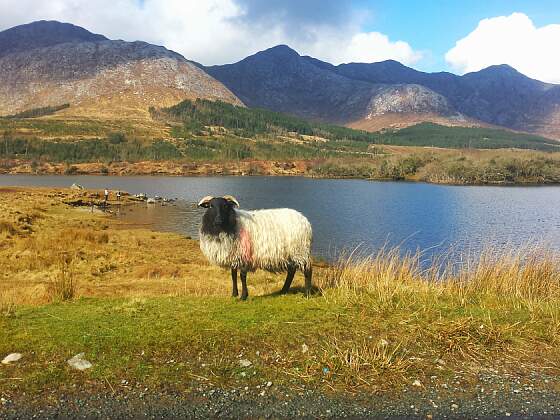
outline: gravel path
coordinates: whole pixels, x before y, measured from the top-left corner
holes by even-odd
[[[560,378],[552,376],[517,377],[494,374],[490,372],[479,376],[476,385],[463,384],[458,376],[452,384],[424,385],[412,385],[396,395],[392,394],[330,396],[313,390],[293,391],[279,388],[272,384],[267,384],[251,389],[231,389],[199,388],[187,395],[148,393],[135,388],[118,390],[116,394],[87,394],[79,396],[51,396],[49,404],[23,397],[16,402],[3,398],[0,410],[0,419],[55,418],[232,418],[421,418],[425,419],[438,418],[537,418],[560,419]]]

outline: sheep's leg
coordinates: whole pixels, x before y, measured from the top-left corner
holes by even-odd
[[[311,293],[312,283],[312,267],[310,264],[309,267],[304,270],[305,284],[305,293],[307,297],[309,297]]]
[[[237,269],[231,269],[232,285],[232,297],[238,297],[239,293],[238,294],[237,275]]]
[[[241,276],[240,274],[241,279],[242,289],[241,300],[246,300],[248,296],[248,292],[246,279],[247,273],[246,271],[241,270]]]
[[[295,267],[290,266],[287,271],[287,274],[285,282],[282,288],[280,294],[284,294],[288,293],[296,271]]]

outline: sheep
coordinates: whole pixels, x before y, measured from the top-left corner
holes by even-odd
[[[307,218],[296,210],[285,208],[247,211],[238,209],[239,204],[235,197],[227,195],[222,197],[207,196],[201,199],[197,206],[207,209],[203,216],[200,231],[200,249],[210,263],[231,270],[232,286],[232,297],[238,297],[237,278],[237,271],[240,271],[242,288],[241,299],[246,300],[248,296],[246,280],[247,273],[260,269],[275,273],[288,272],[280,294],[284,294],[288,292],[297,268],[304,273],[306,296],[309,296],[311,289],[312,273],[311,254],[312,228]]]

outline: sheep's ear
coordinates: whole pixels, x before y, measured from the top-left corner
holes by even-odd
[[[238,207],[239,207],[239,203],[236,198],[230,195],[226,195],[222,197],[227,201],[233,204]]]
[[[209,202],[214,198],[211,196],[204,196],[206,197],[202,198],[198,204],[199,207],[208,208],[209,206]]]

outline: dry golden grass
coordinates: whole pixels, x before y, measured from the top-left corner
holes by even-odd
[[[32,189],[28,190],[4,189],[0,191],[0,250],[0,260],[5,268],[0,275],[3,290],[0,301],[15,304],[42,304],[61,298],[61,291],[69,287],[73,290],[72,295],[96,297],[183,296],[227,296],[231,293],[229,275],[226,271],[210,266],[200,253],[197,242],[176,234],[155,232],[144,229],[132,229],[118,219],[90,213],[80,208],[73,208],[63,203],[80,199],[82,193],[65,190]],[[283,277],[260,272],[250,275],[250,295],[268,294],[281,288]]]
[[[498,251],[487,248],[474,258],[468,258],[460,265],[442,262],[443,258],[432,261],[430,265],[422,264],[422,253],[401,255],[398,248],[383,249],[372,255],[360,255],[359,251],[341,256],[339,260],[327,270],[325,277],[320,279],[319,286],[323,289],[335,289],[346,296],[375,295],[378,302],[391,303],[396,296],[409,295],[416,300],[426,293],[437,296],[448,295],[460,300],[477,298],[488,296],[498,299],[518,299],[527,303],[554,301],[560,300],[560,258],[550,251],[542,247],[536,246],[513,251]]]
[[[338,262],[326,270],[325,275],[316,279],[325,299],[333,305],[341,305],[361,310],[365,317],[371,317],[381,324],[392,323],[393,336],[365,339],[358,328],[353,329],[354,340],[340,345],[335,338],[325,349],[325,357],[337,366],[335,370],[343,372],[345,387],[356,387],[366,383],[376,383],[384,366],[388,368],[384,375],[389,375],[389,382],[397,382],[402,373],[412,370],[427,371],[433,368],[433,360],[444,356],[455,365],[460,364],[466,369],[477,369],[495,359],[498,351],[501,360],[508,359],[518,366],[543,364],[537,359],[542,356],[551,369],[560,369],[560,353],[556,350],[560,339],[560,258],[540,246],[512,252],[498,252],[489,249],[460,265],[445,264],[437,261],[432,265],[421,264],[422,254],[401,256],[398,249],[382,250],[372,255],[362,255],[356,251],[341,257]],[[410,355],[422,355],[411,362]]]

